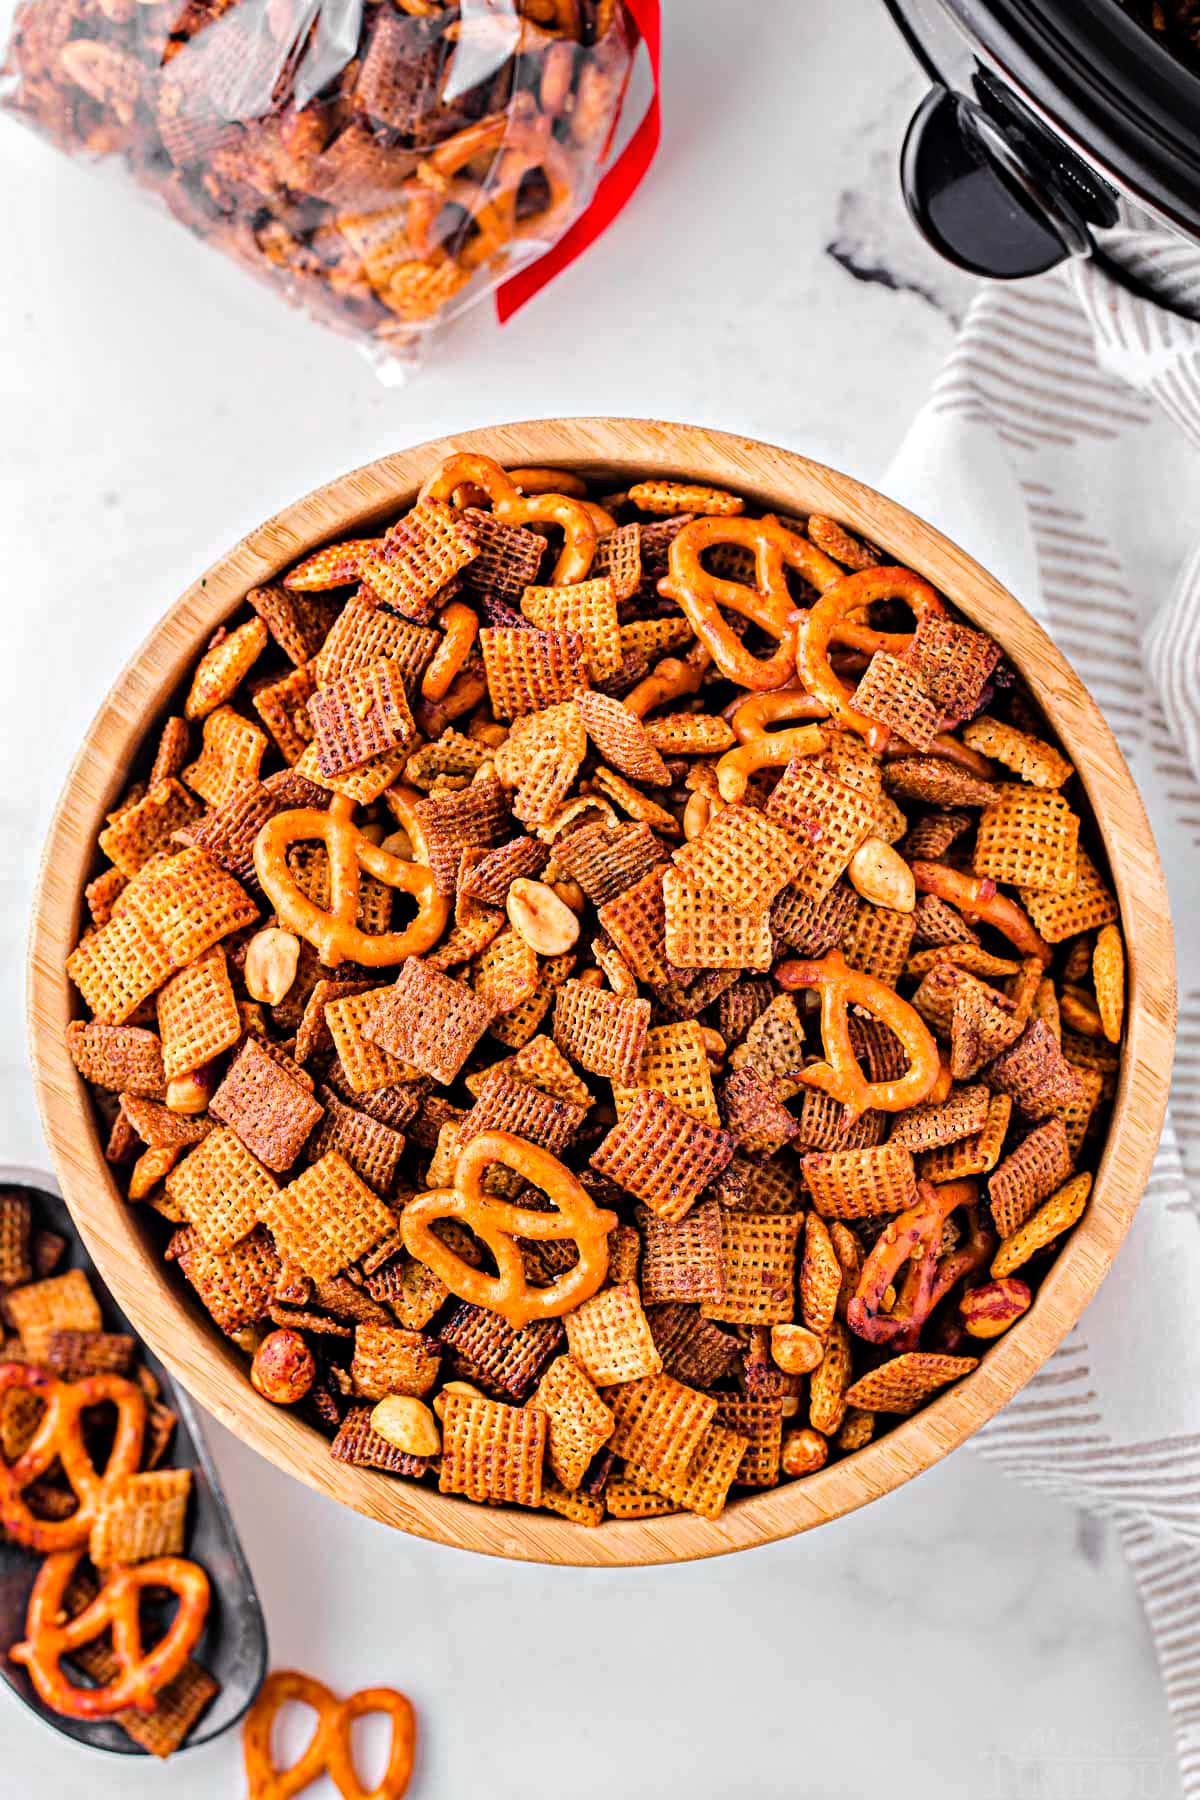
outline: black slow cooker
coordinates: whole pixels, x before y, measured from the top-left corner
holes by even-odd
[[[946,258],[973,273],[1009,279],[1040,273],[1071,256],[1103,254],[1104,234],[1119,221],[1119,198],[1125,197],[1200,243],[1200,77],[1114,0],[884,0],[933,86],[910,123],[901,162],[904,196],[913,218],[929,242]]]

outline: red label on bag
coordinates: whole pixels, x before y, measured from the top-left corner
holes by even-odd
[[[495,293],[496,313],[502,324],[604,233],[633,196],[652,163],[661,135],[660,72],[661,50],[661,21],[659,0],[625,0],[636,31],[647,47],[653,86],[651,104],[627,144],[600,181],[590,204],[552,249],[503,283]]]

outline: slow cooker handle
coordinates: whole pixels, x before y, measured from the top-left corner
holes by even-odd
[[[901,154],[901,183],[909,213],[928,242],[946,259],[973,274],[1000,279],[1017,279],[1043,273],[1074,255],[1090,255],[1095,248],[1086,221],[1039,168],[1036,160],[971,99],[936,84],[913,115]]]

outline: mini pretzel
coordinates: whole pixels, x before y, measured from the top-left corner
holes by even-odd
[[[694,644],[683,658],[668,657],[661,660],[648,675],[635,685],[625,697],[623,703],[629,711],[639,718],[674,700],[699,692],[705,674],[713,659],[708,649],[702,644]]]
[[[97,1510],[104,1476],[135,1472],[141,1459],[146,1412],[146,1399],[138,1384],[110,1374],[93,1375],[72,1383],[63,1382],[27,1364],[0,1363],[0,1402],[9,1390],[25,1389],[45,1401],[45,1409],[29,1444],[11,1465],[0,1461],[0,1522],[12,1539],[26,1547],[47,1553],[73,1548],[87,1541]],[[23,1497],[24,1490],[47,1471],[57,1459],[79,1505],[69,1517],[56,1521],[41,1519],[31,1512]],[[82,1416],[86,1408],[112,1402],[117,1408],[116,1428],[105,1469],[98,1472],[84,1443]]]
[[[731,803],[742,798],[751,775],[762,768],[787,765],[794,757],[819,754],[825,748],[825,737],[818,725],[808,724],[791,729],[768,733],[741,743],[721,757],[717,765],[717,777],[721,798]]]
[[[41,1700],[60,1715],[82,1719],[105,1718],[130,1707],[143,1712],[154,1711],[156,1694],[181,1671],[203,1630],[210,1602],[210,1583],[203,1568],[181,1557],[165,1556],[110,1570],[94,1599],[71,1619],[64,1619],[65,1593],[85,1550],[81,1547],[48,1555],[33,1585],[26,1620],[26,1640],[10,1649],[10,1659],[24,1665]],[[60,1660],[111,1629],[111,1650],[120,1672],[110,1682],[90,1688],[75,1687],[62,1672]],[[138,1606],[144,1589],[166,1589],[176,1595],[180,1604],[164,1636],[150,1650],[144,1650]]]
[[[785,961],[775,969],[775,979],[784,989],[819,988],[821,992],[821,1034],[826,1060],[796,1072],[796,1079],[843,1104],[848,1122],[870,1109],[898,1112],[924,1101],[938,1079],[939,1057],[936,1042],[921,1017],[899,994],[874,978],[849,967],[842,952],[834,950],[821,961]],[[853,1050],[849,1027],[849,1007],[854,1004],[864,1008],[889,1027],[900,1040],[910,1064],[904,1076],[889,1081],[871,1082],[864,1077]]]
[[[354,802],[334,793],[327,811],[304,807],[279,813],[261,828],[254,844],[254,863],[259,882],[275,908],[281,926],[306,939],[316,948],[324,965],[331,967],[349,959],[371,968],[390,966],[430,948],[440,936],[449,916],[450,900],[438,894],[427,860],[424,837],[403,788],[389,789],[389,804],[408,834],[419,861],[409,864],[370,842],[353,823]],[[406,892],[418,901],[417,916],[403,932],[365,934],[357,925],[361,868],[386,885]],[[292,843],[322,841],[328,852],[331,908],[323,911],[301,891],[287,863],[286,851]]]
[[[748,689],[759,690],[779,688],[791,678],[795,668],[797,615],[784,573],[787,567],[800,573],[823,592],[841,579],[842,570],[812,544],[786,530],[775,518],[700,517],[682,528],[671,542],[668,575],[658,582],[658,591],[679,604],[723,675]],[[754,552],[756,587],[719,577],[702,567],[703,553],[726,543]],[[779,642],[772,657],[761,660],[745,648],[721,613],[723,608],[745,617]]]
[[[573,1174],[549,1152],[506,1131],[486,1131],[471,1139],[458,1157],[454,1188],[429,1191],[410,1201],[401,1215],[401,1230],[408,1253],[431,1269],[457,1297],[500,1314],[517,1330],[532,1319],[562,1316],[596,1292],[605,1278],[608,1264],[607,1236],[619,1223],[614,1213],[597,1208]],[[547,1287],[529,1288],[516,1238],[538,1241],[576,1241],[580,1255],[576,1264]],[[551,1212],[520,1207],[485,1195],[481,1183],[487,1165],[500,1161],[544,1192],[555,1205]],[[493,1277],[468,1265],[444,1244],[431,1227],[446,1217],[460,1219],[491,1252],[498,1272]]]
[[[421,693],[424,699],[435,702],[442,701],[470,655],[479,631],[478,616],[472,608],[461,602],[451,602],[438,613],[437,621],[444,635],[421,681]]]
[[[553,135],[551,118],[540,111],[530,93],[515,94],[507,110],[478,120],[439,144],[424,157],[417,174],[403,189],[408,201],[407,230],[415,258],[428,261],[445,248],[462,269],[472,270],[493,263],[505,254],[512,240],[543,232],[550,238],[574,203],[574,174],[569,156]],[[517,198],[523,179],[534,170],[542,170],[549,193],[547,204],[531,217],[518,219]],[[447,206],[462,210],[475,228],[475,234],[453,250],[444,242],[447,232],[444,222]],[[476,181],[463,173],[474,161],[491,158],[485,178]],[[456,219],[451,229],[457,242],[461,225]]]
[[[555,569],[554,582],[558,585],[585,580],[595,554],[597,531],[587,507],[579,500],[563,494],[534,494],[525,498],[499,464],[487,457],[469,452],[450,456],[423,487],[419,499],[450,500],[459,486],[472,483],[490,500],[495,517],[507,525],[554,524],[563,530],[565,541]]]
[[[401,1800],[411,1780],[416,1740],[415,1714],[407,1697],[394,1688],[380,1687],[358,1690],[342,1702],[314,1677],[295,1671],[276,1671],[268,1675],[247,1713],[243,1730],[243,1757],[249,1792],[246,1800],[289,1800],[326,1772],[345,1800]],[[387,1764],[379,1784],[368,1793],[359,1780],[353,1754],[351,1727],[355,1719],[377,1712],[390,1716],[392,1731]],[[311,1708],[318,1718],[313,1735],[299,1759],[287,1769],[279,1770],[273,1762],[271,1738],[275,1720],[281,1708],[293,1699]]]
[[[422,734],[431,742],[440,736],[450,723],[475,709],[487,695],[486,679],[480,670],[467,665],[462,668],[452,681],[443,698],[439,700],[420,699],[413,708],[414,721]]]
[[[907,603],[918,622],[926,616],[945,611],[942,602],[931,585],[911,571],[900,567],[875,567],[840,578],[834,586],[827,585],[820,599],[801,619],[798,635],[797,668],[806,690],[826,704],[831,714],[862,736],[873,749],[882,750],[888,741],[888,729],[854,709],[852,693],[830,666],[830,647],[834,642],[857,649],[904,648],[911,642],[911,634],[876,634],[853,617],[878,601],[896,598]]]
[[[918,859],[910,865],[918,892],[931,894],[957,907],[968,922],[983,922],[995,928],[1024,954],[1048,963],[1052,954],[1050,947],[1037,932],[1027,915],[1017,902],[997,891],[995,882],[989,877],[977,877],[947,865]]]
[[[737,698],[724,712],[739,743],[747,743],[765,735],[771,727],[782,721],[816,720],[828,717],[829,707],[801,688],[790,687]]]
[[[889,1220],[864,1261],[855,1293],[847,1307],[847,1323],[856,1335],[873,1344],[887,1344],[896,1352],[915,1349],[923,1323],[953,1284],[990,1253],[980,1240],[940,1258],[939,1251],[942,1229],[951,1211],[978,1198],[976,1183],[962,1180],[936,1187],[927,1182],[918,1183],[919,1203]],[[906,1263],[906,1278],[890,1311],[883,1311],[884,1297]],[[973,1237],[982,1239],[976,1223]]]
[[[900,737],[894,735],[890,737],[883,753],[885,761],[920,754],[925,754],[954,763],[981,780],[994,780],[996,772],[993,762],[949,733],[938,733],[932,738],[926,751],[918,751],[917,747]]]

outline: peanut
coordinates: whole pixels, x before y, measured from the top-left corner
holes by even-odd
[[[771,1356],[777,1367],[785,1373],[800,1375],[809,1373],[819,1365],[824,1353],[823,1341],[816,1333],[803,1326],[792,1323],[772,1325],[770,1333]]]
[[[904,913],[913,912],[916,902],[915,878],[909,866],[894,848],[879,837],[873,836],[864,840],[850,861],[848,872],[851,883],[860,896],[871,903]]]
[[[402,827],[396,829],[383,839],[379,847],[386,853],[400,860],[413,861],[413,846],[408,833]]]
[[[801,1428],[787,1433],[783,1441],[781,1463],[782,1470],[788,1477],[796,1477],[815,1472],[824,1465],[828,1457],[828,1442],[820,1432],[810,1428]]]
[[[434,1412],[439,1419],[444,1418],[445,1404],[445,1395],[457,1393],[484,1398],[481,1390],[473,1383],[463,1380],[452,1380],[444,1383],[432,1402]]]
[[[960,1300],[959,1309],[967,1335],[977,1338],[998,1337],[1028,1310],[1032,1297],[1029,1286],[1014,1277],[1002,1277],[969,1290]]]
[[[171,1080],[168,1084],[165,1100],[168,1110],[182,1115],[197,1115],[205,1112],[216,1086],[216,1072],[214,1063],[208,1063]]]
[[[382,844],[386,835],[384,825],[378,822],[370,822],[359,827],[361,836],[371,843],[377,846]]]
[[[316,1373],[315,1359],[305,1340],[295,1330],[280,1328],[268,1333],[255,1350],[250,1373],[251,1383],[258,1393],[275,1404],[286,1405],[299,1401],[311,1390]]]
[[[526,878],[518,878],[512,882],[507,896],[506,911],[511,925],[526,944],[538,954],[546,957],[557,956],[571,949],[578,940],[580,929],[579,921],[569,905],[545,883]]]
[[[441,1449],[441,1434],[433,1412],[423,1401],[408,1396],[388,1395],[373,1408],[370,1421],[373,1429],[395,1448],[410,1456],[429,1457],[439,1454]]]
[[[276,927],[267,927],[252,938],[247,948],[244,969],[244,979],[247,992],[253,1000],[272,1006],[278,1005],[288,993],[296,977],[300,948],[299,938],[292,933]]]

